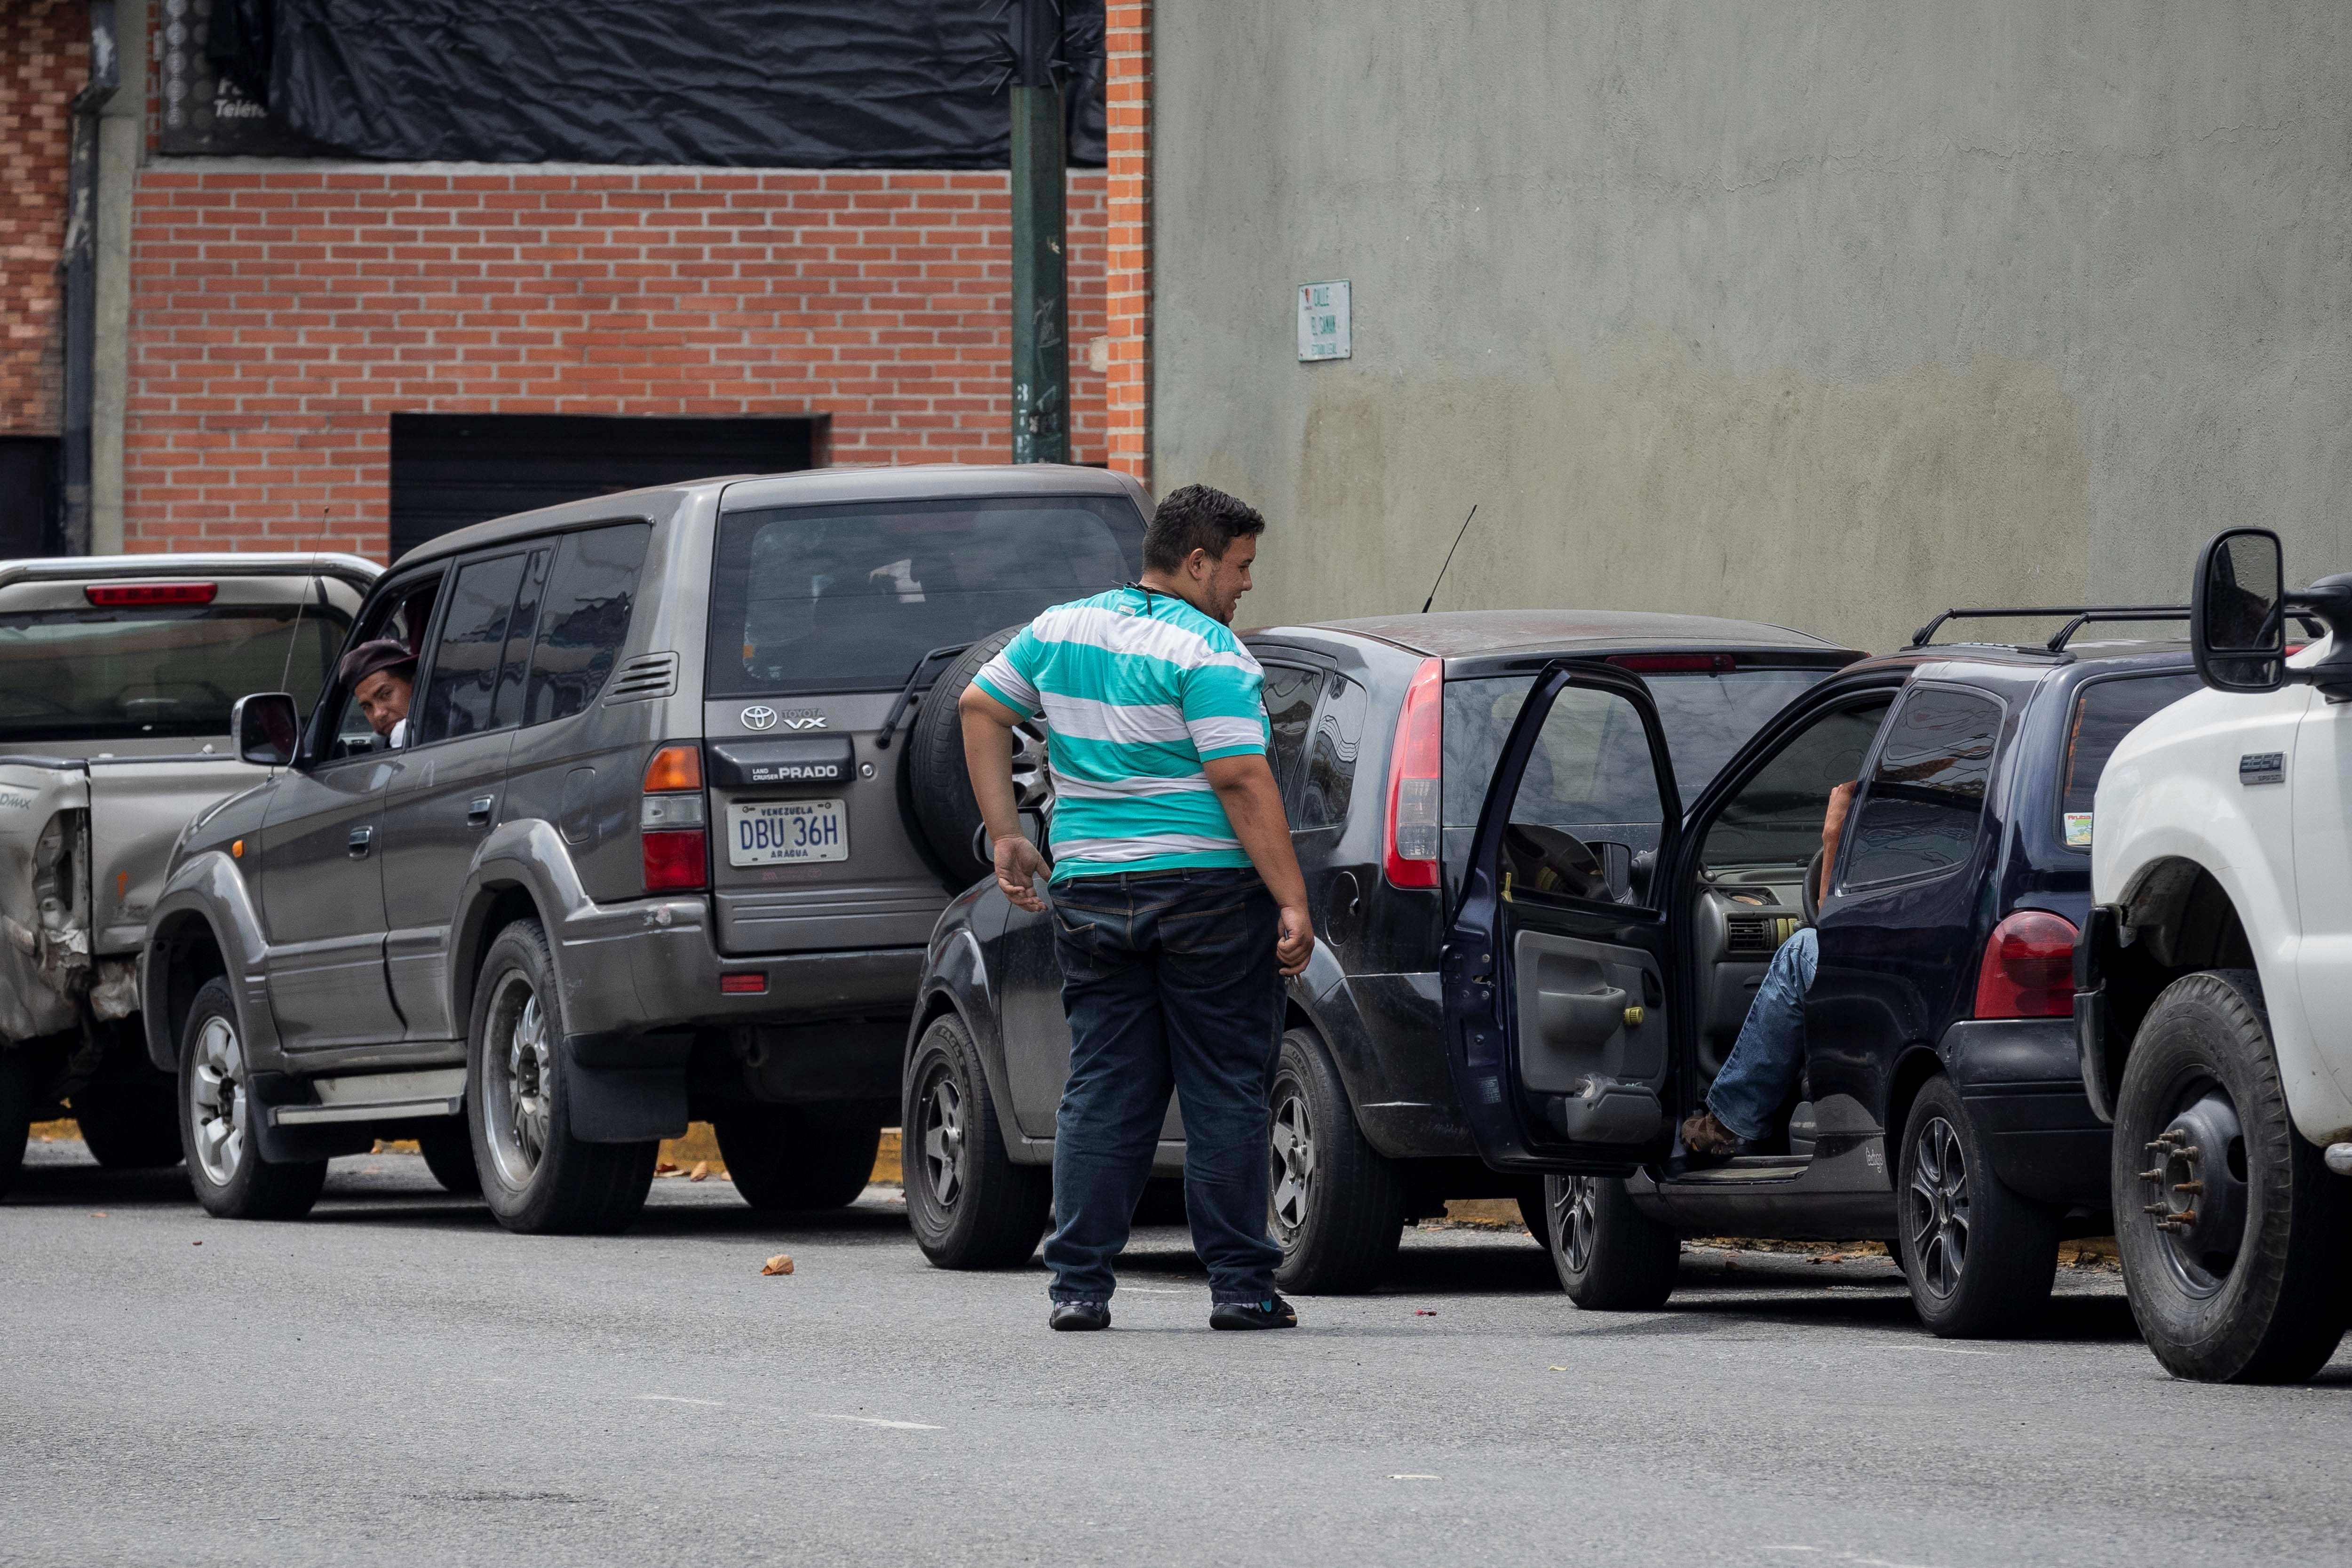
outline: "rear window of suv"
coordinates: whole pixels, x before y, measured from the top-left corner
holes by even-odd
[[[349,623],[341,612],[313,602],[299,605],[157,605],[60,608],[0,614],[0,743],[41,740],[96,740],[226,735],[232,705],[247,692],[289,690],[306,712],[323,687]]]
[[[2111,757],[2125,737],[2142,721],[2200,689],[2194,672],[2183,672],[2088,681],[2079,689],[2068,727],[2061,793],[2062,831],[2068,848],[2089,849],[2096,787]]]
[[[833,508],[802,507],[723,514],[719,526],[705,691],[711,697],[890,690],[902,685],[930,649],[971,643],[1060,603],[1111,589],[1139,574],[1143,519],[1123,497],[1107,496],[886,502]]]

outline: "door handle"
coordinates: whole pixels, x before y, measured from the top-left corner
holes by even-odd
[[[1575,993],[1539,989],[1538,998],[1538,1023],[1546,1037],[1563,1039],[1580,1044],[1597,1045],[1606,1041],[1621,1028],[1635,1023],[1627,991],[1606,984],[1590,992]]]
[[[354,859],[365,858],[371,850],[374,829],[373,826],[362,826],[351,829],[347,840],[348,854]]]
[[[474,798],[467,803],[467,826],[478,827],[488,825],[495,804],[495,795],[485,795]]]

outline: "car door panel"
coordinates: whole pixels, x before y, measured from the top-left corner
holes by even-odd
[[[385,976],[383,901],[378,854],[386,790],[393,770],[387,756],[372,756],[334,763],[310,772],[290,770],[279,777],[261,832],[262,901],[269,942],[267,984],[281,1039],[289,1051],[397,1040],[404,1031]]]
[[[1504,744],[1472,844],[1462,900],[1442,961],[1449,1069],[1483,1158],[1498,1170],[1626,1172],[1668,1151],[1673,1131],[1665,1102],[1675,1054],[1664,978],[1671,951],[1665,918],[1598,876],[1588,836],[1574,829],[1656,825],[1660,862],[1670,862],[1681,823],[1679,803],[1658,712],[1638,677],[1560,660],[1539,674]]]

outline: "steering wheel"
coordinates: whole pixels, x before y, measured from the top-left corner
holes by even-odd
[[[1801,894],[1801,903],[1804,925],[1809,926],[1817,925],[1820,912],[1818,891],[1827,849],[1816,849],[1807,865]]]

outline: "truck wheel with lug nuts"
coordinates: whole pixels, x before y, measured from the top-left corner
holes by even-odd
[[[1269,1153],[1271,1230],[1284,1255],[1274,1276],[1282,1289],[1305,1295],[1360,1293],[1377,1285],[1394,1262],[1401,1240],[1408,1184],[1402,1168],[1374,1150],[1360,1133],[1339,1072],[1313,1031],[1294,1027],[1283,1035],[1272,1085]]]
[[[597,1143],[574,1138],[570,1128],[555,973],[543,930],[535,919],[508,924],[490,945],[481,969],[468,1030],[467,1102],[475,1160],[486,1201],[501,1226],[521,1234],[619,1232],[638,1215],[650,1186],[659,1142]]]
[[[2327,1363],[2346,1330],[2352,1291],[2352,1185],[2326,1171],[2321,1150],[2301,1138],[2292,1124],[2270,1037],[2261,984],[2252,970],[2194,973],[2169,984],[2140,1024],[2118,1087],[2111,1170],[2118,1245],[2130,1306],[2148,1347],[2175,1376],[2205,1381],[2286,1382],[2304,1380]]]
[[[1051,1167],[1013,1164],[1006,1153],[1001,1126],[969,1035],[956,1015],[947,1013],[932,1022],[919,1038],[908,1062],[902,1115],[902,1162],[910,1226],[923,1254],[936,1266],[955,1270],[1017,1267],[1030,1258],[1051,1217]]]
[[[1902,1233],[1899,1252],[1916,1309],[1924,1325],[1940,1338],[1986,1337],[2014,1331],[2044,1311],[2053,1286],[2060,1226],[2057,1214],[2011,1191],[1994,1173],[1990,1140],[1978,1126],[1950,1079],[1938,1075],[1923,1086],[1907,1116],[1897,1162],[1896,1208]]]
[[[735,1106],[713,1115],[712,1125],[729,1176],[746,1203],[761,1211],[836,1209],[855,1202],[870,1180],[879,1141],[878,1127],[835,1123],[798,1106]]]
[[[1562,1287],[1577,1307],[1596,1310],[1650,1310],[1664,1305],[1675,1287],[1680,1257],[1677,1232],[1645,1216],[1635,1208],[1622,1179],[1579,1174],[1545,1177],[1545,1229],[1542,1233]]]
[[[192,1184],[202,1207],[218,1218],[290,1219],[305,1215],[319,1197],[327,1172],[326,1160],[276,1164],[263,1162],[250,1127],[262,1110],[248,1099],[248,1076],[233,993],[227,979],[215,977],[199,989],[183,1028],[177,1095]]]

